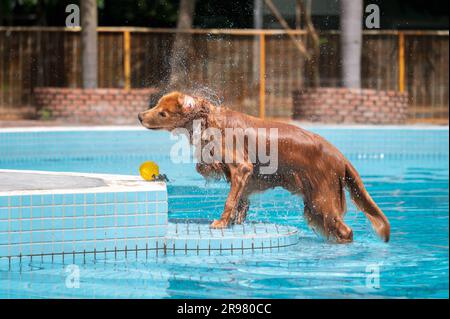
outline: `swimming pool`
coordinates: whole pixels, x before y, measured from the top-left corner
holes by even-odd
[[[80,283],[78,288],[66,284],[71,272],[67,264],[42,262],[38,259],[28,264],[16,265],[10,270],[0,269],[0,298],[47,298],[56,297],[107,298],[387,298],[448,298],[449,283],[448,248],[449,241],[448,222],[449,143],[448,128],[382,127],[311,127],[310,129],[326,137],[343,151],[359,171],[369,191],[390,220],[392,229],[391,242],[384,244],[375,236],[366,218],[350,203],[346,220],[353,229],[355,242],[348,245],[337,245],[326,243],[307,228],[302,217],[303,206],[300,200],[279,189],[253,197],[249,219],[298,227],[300,231],[300,243],[286,250],[245,255],[203,256],[161,256],[144,259],[129,258],[115,261],[98,259],[95,263],[77,264]],[[146,160],[155,160],[160,166],[160,170],[171,178],[168,185],[170,218],[216,218],[220,215],[227,193],[227,185],[222,182],[206,184],[202,177],[195,172],[194,164],[173,164],[168,155],[173,144],[168,133],[147,131],[133,128],[55,128],[48,130],[0,130],[0,168],[138,175],[139,164]]]

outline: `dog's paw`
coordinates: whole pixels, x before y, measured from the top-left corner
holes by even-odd
[[[215,220],[211,223],[210,228],[217,229],[229,227],[228,226],[229,223],[226,221],[221,219],[219,220]]]

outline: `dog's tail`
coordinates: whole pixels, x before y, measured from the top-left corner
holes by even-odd
[[[348,187],[352,199],[360,210],[362,210],[366,216],[371,222],[374,229],[381,238],[386,242],[388,242],[390,238],[390,225],[388,220],[381,210],[376,204],[366,190],[362,181],[358,173],[354,167],[348,162],[346,165],[345,178],[347,187]]]

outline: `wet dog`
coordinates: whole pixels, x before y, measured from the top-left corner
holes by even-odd
[[[386,242],[390,239],[390,226],[389,221],[367,192],[357,171],[341,152],[322,137],[296,126],[257,118],[234,111],[224,107],[218,107],[204,99],[176,92],[172,92],[162,97],[153,108],[139,114],[138,118],[144,127],[153,130],[161,129],[170,131],[179,128],[185,129],[194,136],[194,126],[196,121],[201,123],[203,129],[214,129],[225,136],[228,128],[246,130],[246,144],[232,148],[221,140],[220,145],[220,156],[214,156],[212,161],[199,161],[196,170],[206,178],[223,176],[231,185],[221,218],[210,225],[214,228],[222,228],[234,223],[244,223],[250,205],[249,196],[254,193],[281,186],[293,194],[301,196],[304,201],[304,215],[310,226],[328,239],[341,243],[351,242],[353,238],[353,231],[343,220],[346,210],[345,188],[349,191],[352,199],[360,210],[367,216],[379,236]],[[265,151],[272,149],[277,149],[277,167],[269,174],[262,172],[262,162],[250,153],[249,140],[254,140],[257,146],[256,153],[263,147]],[[260,133],[271,129],[277,132],[276,136]],[[202,135],[203,143],[211,142]]]

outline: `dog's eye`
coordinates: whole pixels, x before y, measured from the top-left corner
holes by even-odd
[[[159,112],[159,116],[164,117],[168,116],[167,115],[167,113],[163,111],[161,112]]]

